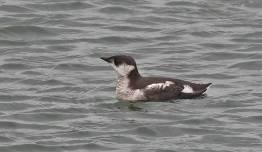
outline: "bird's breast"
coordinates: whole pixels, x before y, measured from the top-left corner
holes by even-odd
[[[146,100],[146,99],[144,95],[144,91],[141,89],[131,89],[129,86],[129,80],[124,78],[119,78],[117,82],[116,89],[116,95],[118,99],[127,100]]]

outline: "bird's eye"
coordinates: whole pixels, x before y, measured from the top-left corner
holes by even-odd
[[[120,61],[116,59],[115,58],[114,63],[116,66],[117,66],[121,64],[121,61]]]

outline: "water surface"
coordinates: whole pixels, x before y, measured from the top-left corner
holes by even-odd
[[[46,151],[69,152],[103,151],[120,152],[126,151],[133,152],[140,151],[151,152],[257,152],[262,150],[262,43],[262,0],[161,0],[50,0],[2,0],[0,4],[0,133],[0,151],[11,152]],[[208,92],[207,97],[193,100],[175,100],[167,102],[129,103],[116,100],[114,93],[116,75],[108,65],[98,58],[102,56],[107,56],[124,53],[133,56],[137,61],[140,72],[144,75],[160,75],[183,79],[196,82],[210,82],[214,84]]]

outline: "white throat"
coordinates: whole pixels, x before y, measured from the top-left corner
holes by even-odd
[[[116,72],[117,72],[119,76],[124,77],[124,76],[128,76],[128,75],[131,71],[135,69],[135,66],[126,64],[122,63],[124,64],[118,65],[120,66],[115,66],[113,63],[112,66]]]

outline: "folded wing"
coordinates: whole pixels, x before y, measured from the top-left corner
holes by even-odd
[[[145,87],[144,92],[145,95],[148,100],[160,100],[173,99],[178,98],[178,97],[180,93],[183,89],[183,87],[176,85],[174,82],[170,81],[166,81],[163,83],[157,83],[151,84]]]

